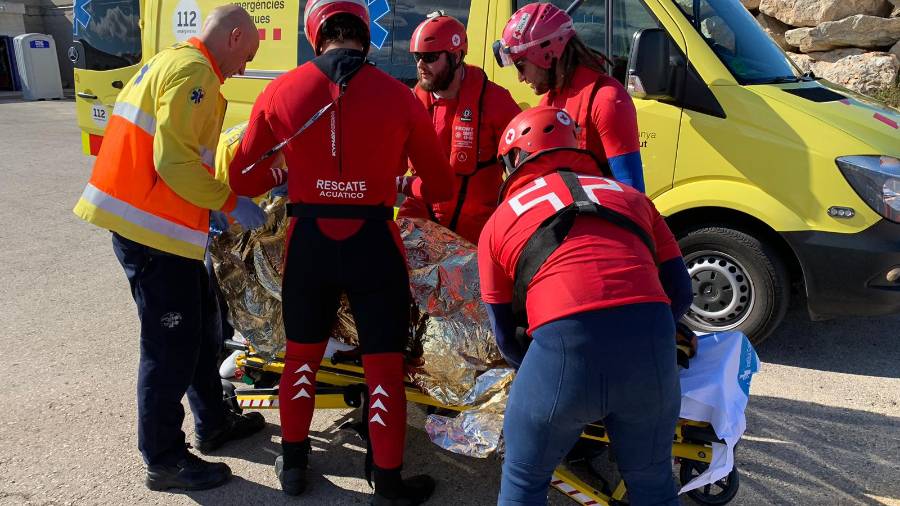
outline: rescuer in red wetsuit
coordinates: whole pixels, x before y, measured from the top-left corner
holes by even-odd
[[[508,90],[490,81],[480,68],[462,63],[468,49],[465,26],[456,19],[439,12],[431,15],[416,28],[411,37],[410,49],[417,63],[418,83],[413,91],[429,112],[443,150],[455,172],[454,195],[451,200],[430,205],[423,200],[414,177],[405,177],[400,190],[407,195],[398,216],[429,218],[454,231],[470,242],[475,243],[485,222],[496,207],[496,195],[502,180],[502,168],[494,156],[505,126],[520,110]]]
[[[401,480],[406,421],[403,350],[409,330],[409,281],[403,246],[392,217],[397,182],[408,155],[417,168],[425,201],[444,201],[452,197],[452,173],[423,107],[403,84],[365,61],[369,46],[368,13],[365,0],[309,1],[305,12],[306,33],[318,57],[273,81],[256,101],[245,137],[229,169],[231,187],[241,195],[257,195],[281,183],[284,174],[269,167],[272,157],[260,160],[272,147],[308,127],[283,147],[288,173],[289,217],[282,296],[287,345],[279,392],[283,455],[276,460],[276,471],[285,494],[298,495],[305,490],[309,448],[309,428],[314,409],[316,375],[336,314],[341,292],[347,293],[358,332],[368,394],[368,432],[374,464],[375,504],[418,504],[430,497],[435,482],[427,475]]]
[[[645,188],[636,111],[633,101],[621,83],[604,72],[606,57],[586,45],[575,32],[573,21],[569,14],[550,3],[531,3],[516,11],[508,21],[500,40],[494,43],[494,54],[500,66],[515,66],[519,74],[519,80],[527,82],[537,95],[542,95],[540,105],[548,105],[565,109],[582,128],[578,136],[578,148],[590,150],[601,161],[608,161],[612,174],[616,179],[644,192]]]
[[[606,166],[589,151],[578,148],[576,123],[560,108],[540,106],[521,113],[511,122],[499,150],[508,175],[500,194],[502,202],[483,229],[478,246],[480,288],[501,353],[518,370],[506,407],[503,432],[506,446],[498,505],[545,504],[551,475],[588,423],[603,419],[620,472],[627,486],[631,505],[679,504],[671,473],[671,442],[680,407],[674,323],[684,315],[692,300],[691,283],[676,241],[652,202],[642,193],[609,177]]]

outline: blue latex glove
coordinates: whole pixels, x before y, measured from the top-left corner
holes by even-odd
[[[238,197],[236,207],[229,215],[246,229],[251,230],[259,228],[266,224],[267,218],[263,210],[248,197]]]
[[[211,211],[210,216],[210,232],[212,235],[217,236],[229,229],[229,223],[227,217],[224,212],[218,211]]]
[[[280,185],[273,188],[270,192],[272,197],[286,197],[288,193],[287,183],[285,183]]]

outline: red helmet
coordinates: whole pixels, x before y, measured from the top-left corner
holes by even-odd
[[[447,51],[452,52],[461,51],[467,54],[468,46],[465,26],[455,18],[439,12],[432,14],[416,28],[412,34],[410,44],[410,52],[419,53]]]
[[[331,17],[338,14],[350,14],[360,18],[368,29],[370,25],[369,14],[366,0],[309,0],[304,13],[305,25],[305,32],[315,54],[319,54],[320,31],[323,24]]]
[[[505,134],[498,147],[498,158],[502,159],[506,167],[507,175],[511,175],[522,163],[527,157],[539,152],[556,148],[578,148],[577,138],[578,127],[575,121],[564,109],[550,106],[538,106],[526,110],[517,115],[507,126]]]
[[[553,60],[559,58],[568,42],[575,34],[573,20],[566,12],[549,3],[533,3],[525,6],[514,13],[505,26],[501,40],[494,42],[494,54],[500,67],[511,65],[520,60],[526,59],[540,68],[549,69]]]

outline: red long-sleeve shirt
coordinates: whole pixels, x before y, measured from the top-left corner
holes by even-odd
[[[524,164],[515,175],[504,200],[484,227],[478,245],[478,257],[482,299],[486,304],[504,304],[512,301],[516,266],[527,242],[544,220],[573,201],[564,182],[556,172],[560,167],[570,168],[577,173],[587,194],[603,205],[632,219],[648,233],[655,244],[656,259],[636,234],[604,220],[590,217],[578,218],[562,244],[548,257],[528,286],[526,306],[530,331],[550,321],[581,312],[644,302],[671,303],[659,278],[657,264],[681,256],[676,240],[653,204],[645,195],[630,187],[601,176],[596,164],[585,154],[574,151],[551,152]]]
[[[370,64],[364,64],[348,79],[349,70],[359,66],[363,53],[350,50],[333,50],[289,72],[270,83],[255,103],[246,134],[236,155],[229,168],[229,184],[238,194],[254,196],[266,192],[278,183],[278,178],[268,169],[274,156],[258,164],[246,174],[242,171],[281,141],[290,137],[318,111],[334,100],[334,105],[283,149],[288,172],[288,196],[291,202],[312,204],[373,205],[393,206],[396,198],[396,177],[402,175],[406,154],[413,161],[422,180],[424,198],[433,202],[447,200],[453,197],[453,174],[425,110],[405,85]],[[339,97],[342,79],[348,82],[343,95]]]

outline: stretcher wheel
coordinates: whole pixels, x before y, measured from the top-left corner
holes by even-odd
[[[688,492],[687,495],[696,502],[706,505],[723,505],[731,501],[735,496],[739,488],[739,474],[736,464],[729,474],[723,478],[711,484],[708,484]],[[679,474],[679,478],[682,485],[686,484],[696,477],[705,472],[708,467],[707,463],[682,459]]]
[[[221,381],[223,393],[223,401],[226,409],[233,412],[240,414],[242,413],[242,409],[239,404],[237,399],[235,386],[228,380],[222,379]]]

